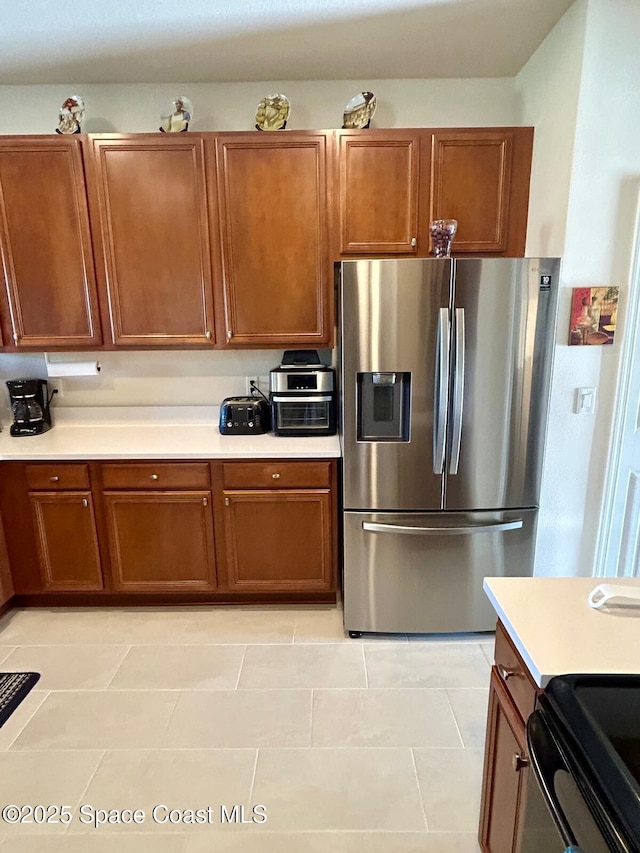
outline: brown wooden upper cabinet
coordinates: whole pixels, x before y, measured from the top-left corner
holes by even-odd
[[[524,256],[525,250],[533,135],[533,127],[514,127],[510,128],[480,128],[433,130],[431,138],[431,186],[428,222],[438,218],[452,218],[458,220],[458,228],[452,247],[452,254],[471,253],[477,255],[487,254],[514,257]]]
[[[94,153],[93,214],[99,226],[95,228],[96,250],[103,258],[100,266],[104,299],[103,318],[105,329],[110,327],[114,344],[129,346],[205,345],[214,343],[213,295],[203,138],[189,134],[166,135],[152,134],[131,136],[98,135],[91,138]]]
[[[452,218],[458,220],[458,231],[452,247],[453,254],[467,253],[512,256],[524,256],[533,134],[533,128],[503,128],[422,129],[414,131],[338,131],[338,218],[333,256],[337,258],[371,254],[428,256],[431,251],[429,223],[436,218]]]
[[[338,133],[338,219],[340,252],[344,254],[395,253],[416,255],[418,242],[418,209],[420,136],[418,132],[388,131],[359,131]]]
[[[70,348],[97,345],[101,340],[81,141],[73,138],[28,136],[16,137],[0,137],[0,244],[5,286],[2,290],[5,346],[37,348],[64,347]]]
[[[327,205],[327,163],[329,135],[323,132],[287,132],[257,134],[225,133],[215,139],[222,262],[220,287],[218,293],[223,309],[218,316],[218,335],[227,345],[241,347],[262,346],[269,347],[330,345],[332,338],[333,272],[330,257]],[[211,168],[214,161],[213,140],[208,158]]]

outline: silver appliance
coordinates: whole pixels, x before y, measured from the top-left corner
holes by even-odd
[[[559,259],[404,259],[343,262],[342,267],[341,352],[344,537],[344,625],[354,637],[361,632],[455,632],[493,630],[496,617],[481,588],[484,576],[524,576],[532,573],[536,524],[557,307]]]
[[[316,350],[292,350],[284,352],[282,364],[270,371],[270,401],[272,409],[272,424],[275,435],[304,436],[314,436],[335,435],[337,428],[335,382],[335,373],[334,369],[322,363]]]

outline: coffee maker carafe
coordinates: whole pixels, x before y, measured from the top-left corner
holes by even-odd
[[[36,435],[44,432],[51,428],[50,400],[47,381],[39,379],[19,379],[6,382],[9,392],[14,423],[10,426],[10,435],[15,436]]]

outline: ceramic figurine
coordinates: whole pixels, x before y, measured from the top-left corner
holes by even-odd
[[[256,116],[256,129],[263,131],[281,130],[285,129],[290,112],[290,103],[286,96],[282,94],[272,94],[262,99],[258,105]]]
[[[82,97],[75,95],[66,99],[62,105],[59,112],[59,122],[55,133],[62,134],[75,134],[81,132],[81,123],[83,119],[85,110],[85,105]]]
[[[184,132],[188,130],[188,126],[193,117],[193,103],[185,96],[177,96],[172,102],[173,109],[168,111],[161,116],[161,121],[160,132]]]
[[[364,129],[369,128],[371,120],[375,112],[377,104],[375,95],[371,92],[362,92],[353,97],[346,106],[343,115],[343,129]]]

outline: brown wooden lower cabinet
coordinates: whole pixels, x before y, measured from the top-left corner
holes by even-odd
[[[496,633],[495,665],[491,672],[479,839],[483,853],[519,853],[524,816],[524,806],[530,770],[526,741],[526,719],[535,707],[537,688],[502,626],[499,622]]]
[[[48,604],[73,603],[91,604],[146,601],[162,602],[335,601],[337,566],[337,461],[256,459],[231,461],[179,460],[44,462],[8,462],[0,464],[0,510],[6,535],[9,576],[0,578],[0,594],[28,605],[40,600]]]
[[[328,590],[332,588],[333,574],[330,491],[326,489],[292,489],[284,490],[224,491],[224,524],[226,547],[227,583],[230,588],[251,591],[267,590],[271,591]]]
[[[173,592],[211,590],[216,586],[211,492],[207,491],[149,492],[104,492],[104,499],[107,516],[113,587],[121,591]]]
[[[88,491],[80,492],[29,492],[31,502],[40,566],[43,591],[87,591],[100,590],[104,587],[92,494]]]

